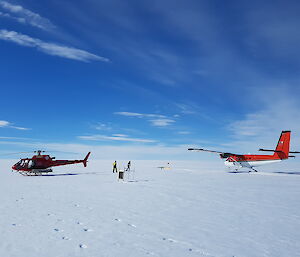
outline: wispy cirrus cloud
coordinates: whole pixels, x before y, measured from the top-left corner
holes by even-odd
[[[0,128],[13,128],[19,130],[31,130],[28,128],[20,127],[16,126],[12,126],[14,125],[10,122],[4,120],[0,120]]]
[[[54,43],[46,42],[39,39],[30,37],[30,36],[13,31],[10,31],[2,29],[0,32],[0,39],[7,41],[13,42],[19,45],[29,47],[35,48],[40,51],[50,55],[57,56],[69,59],[86,62],[95,61],[101,61],[108,62],[109,59],[87,52],[87,51],[71,47]]]
[[[150,120],[150,121],[153,127],[154,126],[159,127],[163,127],[168,126],[176,122],[174,121],[176,120],[168,119],[152,119],[154,120]]]
[[[55,26],[51,21],[46,18],[43,17],[38,14],[27,9],[19,5],[15,5],[5,1],[0,1],[0,7],[7,13],[0,12],[0,16],[12,19],[20,23],[27,24],[45,30],[50,30],[55,28]]]
[[[232,141],[225,145],[230,146],[230,151],[238,151],[243,152],[248,151],[252,152],[257,151],[257,149],[261,147],[270,148],[275,147],[281,131],[286,130],[292,130],[291,143],[291,149],[298,151],[298,143],[300,139],[300,118],[299,114],[300,106],[298,99],[299,92],[293,86],[280,86],[267,88],[268,98],[259,91],[255,91],[252,96],[255,101],[255,105],[259,106],[259,109],[254,110],[250,109],[249,112],[242,117],[228,124],[227,128],[232,137]]]
[[[113,128],[109,125],[104,123],[98,123],[92,127],[96,128],[94,129],[105,131],[111,130]]]
[[[114,114],[130,117],[147,118],[166,118],[166,116],[165,115],[153,114],[145,114],[141,113],[129,112],[115,112]]]
[[[11,140],[26,140],[29,138],[16,137],[12,137],[0,136],[0,139]]]
[[[299,114],[300,105],[298,99],[298,95],[297,91],[288,86],[282,87],[276,88],[268,88],[268,97],[255,95],[256,103],[259,103],[260,109],[256,111],[252,111],[247,114],[241,119],[235,121],[229,124],[228,128],[236,137],[251,136],[263,136],[272,134],[273,135],[278,133],[278,131],[285,130],[289,130],[300,131],[300,118]]]
[[[170,125],[176,122],[174,119],[171,119],[164,115],[156,114],[149,114],[130,112],[115,112],[114,114],[130,117],[142,118],[146,118],[150,123],[152,126],[159,127],[165,127]]]
[[[25,23],[25,19],[23,18],[15,17],[9,14],[10,13],[5,13],[0,11],[0,17],[8,18],[11,19],[15,20],[20,23]]]
[[[184,135],[188,135],[192,133],[188,131],[187,131],[178,131],[177,134]]]
[[[147,139],[133,138],[123,134],[114,134],[111,136],[96,134],[98,135],[82,136],[78,136],[79,139],[93,141],[124,141],[131,142],[148,143],[152,143],[156,142],[155,140]]]

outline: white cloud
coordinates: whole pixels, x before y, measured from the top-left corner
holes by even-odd
[[[198,116],[203,119],[207,120],[210,122],[216,122],[216,121],[210,113],[210,111],[207,111],[205,107],[193,102],[189,101],[188,103],[175,103],[175,104],[180,111],[181,114],[186,115],[194,115]]]
[[[105,131],[110,130],[112,129],[111,126],[103,123],[99,123],[93,127],[98,130],[107,130]]]
[[[133,138],[126,136],[128,135],[120,134],[113,134],[112,136],[100,135],[82,136],[77,137],[83,140],[100,141],[108,141],[106,140],[113,141],[123,141],[132,142],[149,143],[153,143],[157,141],[148,139]]]
[[[8,13],[4,13],[0,11],[0,17],[9,18],[17,21],[17,22],[25,24],[26,22],[27,21],[23,18],[20,18],[12,16]]]
[[[16,137],[10,137],[0,136],[0,139],[5,139],[18,140],[25,140],[28,138]]]
[[[176,122],[175,120],[171,119],[164,115],[154,114],[147,114],[131,112],[115,112],[114,114],[130,117],[142,118],[146,118],[150,123],[152,126],[159,127],[163,127],[171,125],[171,124]]]
[[[122,134],[113,134],[113,136],[118,137],[128,137],[128,135]]]
[[[273,97],[274,102],[272,102],[260,110],[252,113],[247,114],[244,119],[238,120],[234,122],[229,125],[229,129],[237,136],[257,136],[265,134],[272,134],[276,131],[281,130],[293,130],[300,131],[300,114],[299,116],[300,105],[291,97],[283,97],[280,99],[274,99]]]
[[[193,114],[197,113],[197,110],[195,110],[196,108],[190,105],[179,103],[176,104],[176,105],[180,110],[182,114]]]
[[[114,114],[125,116],[132,117],[143,117],[143,114],[131,112],[115,112]]]
[[[6,127],[10,125],[10,122],[2,120],[0,120],[0,127]]]
[[[125,116],[131,117],[146,118],[144,117],[149,118],[164,118],[167,116],[156,114],[146,114],[131,112],[115,112],[114,114]]]
[[[13,128],[19,130],[31,130],[28,128],[13,126],[12,123],[8,122],[9,121],[0,120],[0,129],[2,126],[2,128],[6,127],[7,128]]]
[[[108,62],[109,59],[87,52],[87,51],[54,43],[45,42],[39,39],[34,38],[14,31],[0,30],[0,39],[13,42],[23,46],[36,48],[41,51],[47,54],[75,60],[87,62],[92,61],[101,61]]]
[[[10,128],[13,128],[19,130],[31,130],[28,128],[20,127],[14,126],[10,126]]]
[[[169,119],[153,119],[155,120],[150,120],[150,121],[153,127],[154,126],[159,127],[163,127],[168,126],[175,122],[175,120]]]
[[[26,9],[19,5],[14,5],[5,1],[0,1],[0,7],[4,10],[9,12],[10,13],[6,13],[0,12],[0,16],[1,16],[13,19],[21,23],[26,24],[26,23],[32,26],[37,27],[41,29],[46,30],[54,29],[56,27],[47,19],[42,17],[38,14]]]
[[[243,151],[255,151],[259,148],[270,148],[275,147],[279,136],[282,130],[292,130],[291,143],[291,148],[298,151],[300,146],[296,143],[300,141],[300,117],[299,112],[300,108],[300,104],[295,90],[291,91],[288,87],[279,88],[269,88],[267,97],[265,94],[260,96],[258,95],[254,96],[257,106],[260,106],[260,109],[256,111],[250,112],[242,119],[234,121],[228,125],[228,130],[232,133],[233,141],[229,144],[236,149]]]

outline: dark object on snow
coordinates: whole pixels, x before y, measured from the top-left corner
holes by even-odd
[[[118,177],[119,181],[120,179],[124,180],[124,171],[123,170],[119,170]]]

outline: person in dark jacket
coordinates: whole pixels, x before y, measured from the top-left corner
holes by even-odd
[[[127,167],[126,171],[130,171],[131,163],[131,161],[129,161],[127,165]]]

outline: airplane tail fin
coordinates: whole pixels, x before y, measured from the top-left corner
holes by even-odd
[[[83,162],[84,167],[87,167],[87,161],[91,153],[92,152],[88,152],[88,153],[84,159]]]
[[[275,150],[274,155],[275,156],[279,157],[281,159],[286,159],[289,157],[290,147],[290,137],[291,131],[282,131],[282,133],[281,134]]]

